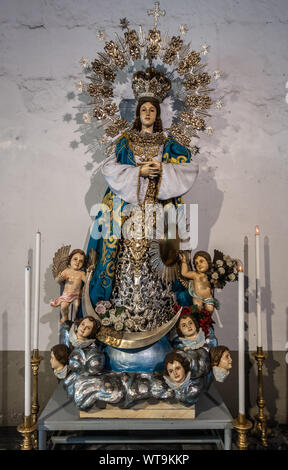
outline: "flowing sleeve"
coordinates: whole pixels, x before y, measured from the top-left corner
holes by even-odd
[[[158,195],[158,199],[163,200],[181,196],[188,192],[192,187],[198,175],[199,170],[198,163],[191,161],[191,153],[189,149],[179,144],[175,140],[171,139],[165,145],[163,153],[162,176],[161,183]]]
[[[140,167],[137,167],[134,160],[133,153],[129,147],[129,141],[126,135],[123,135],[118,141],[116,145],[115,157],[107,161],[102,168],[102,173],[108,185],[114,193],[128,203],[135,203],[137,200],[137,194],[138,182]]]
[[[116,195],[124,200],[129,203],[135,203],[137,200],[137,194],[138,180],[140,168],[129,164],[122,164],[117,162],[115,157],[115,159],[108,161],[102,168],[102,173],[108,185],[111,189]]]

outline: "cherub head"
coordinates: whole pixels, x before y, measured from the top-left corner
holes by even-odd
[[[140,131],[145,130],[145,128],[153,126],[153,132],[162,132],[163,128],[161,118],[161,111],[159,101],[153,98],[144,98],[139,99],[136,110],[136,117],[133,125],[133,129]]]
[[[226,371],[229,371],[232,367],[232,359],[231,357],[229,348],[225,346],[215,346],[217,347],[211,348],[210,352],[211,366],[214,367],[218,367]]]
[[[169,378],[174,384],[178,385],[182,384],[185,380],[187,375],[190,370],[190,364],[187,358],[186,358],[181,354],[174,351],[166,355],[164,366],[164,374],[169,377]]]
[[[204,251],[199,251],[197,252],[196,252],[193,258],[193,263],[195,270],[199,273],[204,273],[206,272],[211,268],[212,264],[211,257],[209,253]]]
[[[52,369],[60,370],[68,364],[69,354],[69,349],[66,345],[62,344],[58,344],[54,346],[53,346],[50,351],[50,364]]]
[[[191,339],[196,336],[200,329],[199,323],[193,315],[185,314],[181,315],[176,325],[176,330],[179,337],[182,337],[186,339]]]
[[[69,264],[71,268],[77,271],[82,269],[82,268],[86,266],[86,262],[87,262],[86,258],[85,253],[83,250],[79,249],[74,249],[70,254],[68,260],[68,266]]]
[[[82,318],[75,321],[76,333],[76,337],[81,340],[94,339],[96,338],[96,335],[99,328],[99,325],[95,318],[91,316],[87,316]]]

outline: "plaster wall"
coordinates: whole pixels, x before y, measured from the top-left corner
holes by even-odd
[[[127,17],[134,28],[141,23],[146,29],[153,24],[145,11],[154,5],[138,0],[131,1],[126,0],[101,2],[97,0],[2,0],[0,6],[0,202],[2,262],[0,286],[0,349],[4,351],[20,351],[24,349],[24,268],[28,260],[33,267],[35,232],[40,229],[42,236],[40,342],[39,349],[45,351],[58,342],[58,313],[49,306],[50,299],[58,295],[59,290],[52,277],[51,269],[53,254],[63,243],[86,249],[91,221],[90,209],[94,203],[101,201],[105,188],[103,176],[92,178],[93,158],[99,161],[104,157],[98,149],[88,152],[95,139],[82,127],[80,115],[88,109],[78,98],[74,83],[83,77],[79,60],[83,55],[91,60],[105,45],[97,38],[97,31],[104,29],[111,40],[118,28],[120,18]],[[218,86],[217,94],[223,97],[225,105],[220,111],[214,110],[210,123],[215,129],[215,135],[201,137],[199,158],[200,174],[195,186],[185,197],[185,202],[199,203],[199,249],[206,249],[212,253],[215,247],[245,261],[246,285],[246,329],[247,350],[256,350],[255,282],[254,257],[254,228],[257,223],[261,230],[261,272],[264,350],[284,351],[288,338],[287,311],[287,216],[287,126],[288,104],[285,100],[288,69],[288,13],[287,0],[207,0],[200,2],[162,0],[161,5],[168,12],[160,24],[172,34],[177,34],[177,25],[185,23],[189,28],[186,37],[197,51],[204,42],[212,46],[208,56],[209,70],[222,70],[223,77]],[[215,328],[220,342],[237,351],[237,285],[231,284],[217,295],[222,304],[221,317],[224,329]]]

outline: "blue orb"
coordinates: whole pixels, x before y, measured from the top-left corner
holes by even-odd
[[[165,357],[172,349],[170,344],[165,336],[155,343],[146,347],[138,349],[118,349],[111,346],[105,346],[104,351],[106,358],[106,369],[118,372],[126,372],[151,373],[163,370],[164,366]]]

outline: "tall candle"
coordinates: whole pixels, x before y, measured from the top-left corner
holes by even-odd
[[[31,270],[30,266],[26,266],[25,269],[25,407],[24,405],[25,416],[31,416]]]
[[[244,307],[244,274],[242,265],[239,261],[238,266],[238,352],[239,374],[239,384],[238,382],[239,390],[239,414],[245,415],[245,336],[244,334],[245,330]]]
[[[257,324],[257,347],[262,347],[262,336],[261,313],[261,298],[260,271],[260,233],[259,226],[255,226],[255,262],[256,284],[256,302]]]
[[[36,236],[36,240],[35,263],[35,288],[34,311],[34,325],[33,348],[34,350],[38,350],[39,346],[39,318],[40,296],[40,266],[41,244],[41,233],[37,231]]]

